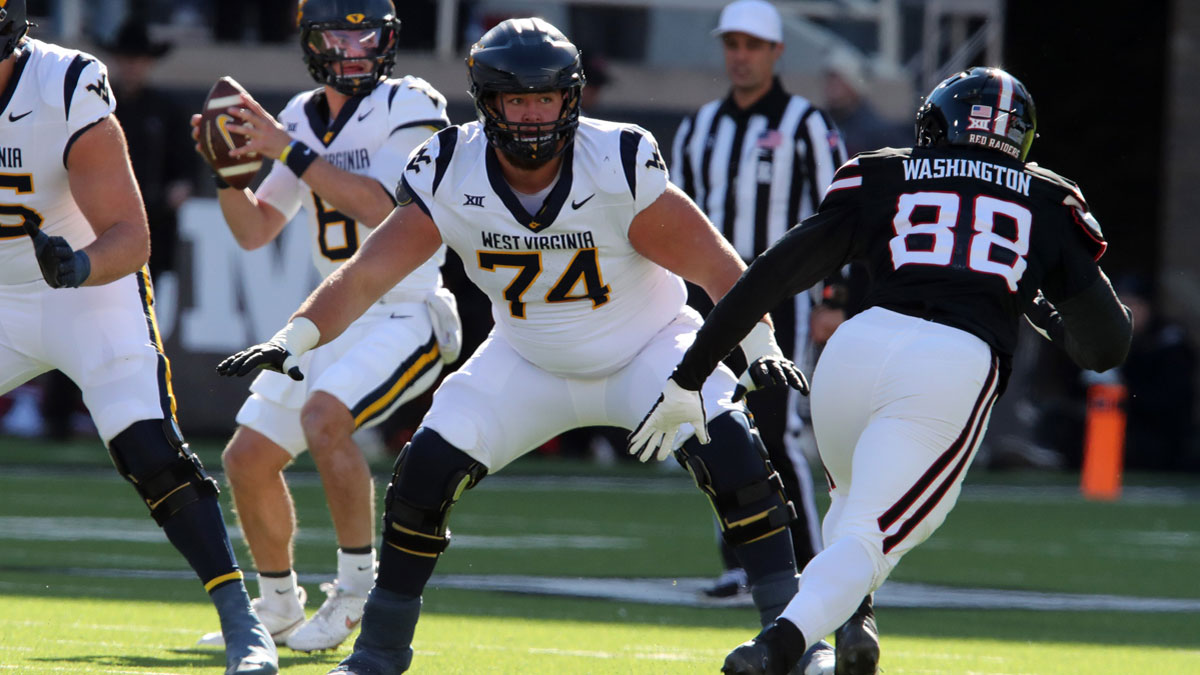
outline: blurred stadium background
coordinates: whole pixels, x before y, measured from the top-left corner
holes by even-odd
[[[1137,278],[1184,334],[1200,333],[1200,229],[1193,224],[1200,200],[1200,2],[1149,0],[1100,8],[1040,0],[780,0],[787,45],[780,76],[790,90],[825,104],[824,73],[833,66],[852,77],[887,123],[907,127],[921,95],[947,74],[969,64],[1003,65],[1026,83],[1038,104],[1040,134],[1030,158],[1078,181],[1112,244],[1103,263],[1111,278]],[[1192,419],[1196,404],[1194,356],[1161,405],[1184,430],[1166,449],[1170,464],[1153,465],[1127,452],[1127,466],[1167,471],[1129,474],[1121,503],[1086,504],[1077,495],[1086,377],[1054,360],[1029,332],[1022,336],[1017,373],[998,410],[960,507],[943,530],[898,571],[897,581],[1038,591],[1191,599],[1130,622],[1119,603],[1098,614],[998,612],[982,620],[915,610],[883,619],[886,634],[1008,639],[1021,643],[1031,631],[1052,641],[1175,648],[1181,660],[1146,669],[1134,649],[1120,668],[977,664],[969,660],[925,670],[919,657],[898,650],[897,672],[1197,672],[1195,620],[1200,538],[1195,529],[1200,463]],[[576,459],[562,445],[551,444],[455,511],[466,543],[452,548],[440,573],[706,578],[719,572],[705,507],[672,464],[659,472],[590,448]],[[42,378],[0,399],[0,595],[37,597],[131,597],[135,600],[203,603],[202,591],[165,571],[183,567],[108,463],[80,408],[72,428],[48,427],[40,411],[47,383]],[[471,40],[505,17],[537,14],[557,25],[592,57],[589,75],[600,96],[588,111],[598,116],[640,123],[667,149],[682,116],[727,90],[719,47],[709,35],[724,0],[399,0],[402,50],[395,72],[425,77],[449,99],[452,122],[473,120],[462,56]],[[194,160],[194,195],[179,212],[180,245],[173,268],[155,279],[159,323],[172,363],[181,424],[210,468],[220,471],[219,452],[249,383],[217,379],[211,369],[221,357],[272,335],[316,283],[303,227],[287,228],[277,244],[251,253],[238,249],[220,217],[206,171]],[[186,110],[198,110],[209,87],[220,75],[231,75],[275,112],[296,92],[315,86],[301,61],[293,24],[295,0],[29,0],[35,36],[90,51],[102,58],[126,16],[143,17],[154,40],[173,44],[150,77]],[[71,670],[84,661],[129,672],[186,670],[187,658],[90,657],[31,665],[20,630],[39,632],[43,624],[0,621],[0,666],[25,672]],[[297,501],[308,533],[298,542],[298,565],[315,574],[330,571],[328,516],[310,460],[297,465]],[[428,606],[436,613],[575,616],[580,605],[513,607],[511,598],[448,593]],[[658,624],[737,627],[721,640],[744,639],[748,610],[723,618],[590,605],[593,614]],[[479,343],[490,322],[485,303],[450,262],[446,273],[467,318],[467,348]],[[428,402],[421,398],[390,421],[372,462],[381,477]],[[584,483],[538,482],[538,475],[603,475],[593,495]],[[293,656],[287,664],[321,671],[326,658]],[[666,521],[631,530],[630,520],[671,512]],[[1131,435],[1160,423],[1129,417]],[[1070,431],[1045,430],[1047,420],[1070,419]],[[128,570],[148,571],[134,589],[127,581]],[[191,624],[169,640],[190,645]],[[113,519],[83,518],[74,530],[64,525],[81,513]],[[52,509],[37,505],[54,494],[65,495]],[[248,568],[248,553],[238,541],[238,555]],[[997,524],[996,507],[1013,516]],[[1061,597],[1047,606],[1069,608]]]

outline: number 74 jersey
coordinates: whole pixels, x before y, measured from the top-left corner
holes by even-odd
[[[1052,301],[1070,298],[1097,278],[1096,262],[1107,248],[1102,233],[1075,183],[1035,164],[1026,164],[986,150],[918,148],[882,150],[858,155],[838,170],[818,211],[822,215],[840,219],[844,235],[838,239],[849,248],[848,258],[866,261],[873,281],[865,307],[880,306],[959,328],[980,337],[1002,355],[1011,355],[1015,346],[1017,322],[1039,289]]]
[[[567,377],[601,377],[627,364],[660,330],[676,319],[687,295],[681,279],[637,253],[629,242],[628,231],[633,218],[662,194],[667,184],[666,169],[652,136],[640,127],[582,118],[573,143],[565,150],[560,176],[546,194],[535,199],[539,207],[532,214],[504,180],[498,161],[478,122],[444,129],[411,155],[397,199],[402,204],[414,201],[435,223],[445,243],[462,258],[467,276],[490,298],[497,331],[523,358],[550,372]]]

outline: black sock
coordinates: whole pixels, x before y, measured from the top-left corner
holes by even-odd
[[[410,597],[420,597],[437,563],[437,558],[419,556],[401,551],[385,542],[379,550],[379,569],[376,579],[376,586]]]
[[[208,592],[234,581],[241,581],[241,575],[225,527],[219,503],[215,495],[200,499],[185,506],[164,523],[162,529],[175,548],[181,553],[204,583]]]

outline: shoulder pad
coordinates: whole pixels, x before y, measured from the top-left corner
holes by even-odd
[[[1027,172],[1045,183],[1049,184],[1062,194],[1061,205],[1068,207],[1072,219],[1083,231],[1092,244],[1091,253],[1098,260],[1106,250],[1107,244],[1098,221],[1092,214],[1077,184],[1051,170],[1041,167],[1034,163],[1026,163]]]

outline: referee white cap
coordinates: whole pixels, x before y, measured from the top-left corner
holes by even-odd
[[[765,0],[736,0],[723,8],[717,27],[711,32],[715,37],[731,32],[739,32],[748,34],[770,42],[783,42],[782,18],[775,6]]]

